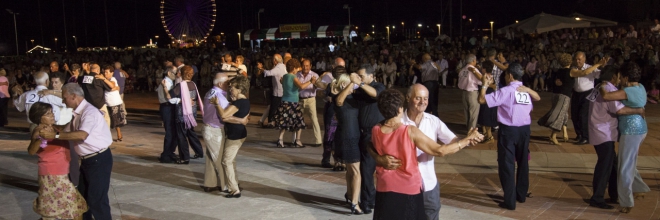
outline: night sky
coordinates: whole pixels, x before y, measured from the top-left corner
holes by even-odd
[[[104,0],[2,0],[0,7],[0,55],[12,55],[16,53],[15,44],[13,16],[4,10],[9,9],[20,14],[17,17],[19,49],[21,53],[32,47],[30,40],[34,39],[34,44],[55,47],[54,38],[58,38],[57,47],[63,47],[68,42],[69,48],[73,49],[75,44],[73,36],[77,36],[77,46],[82,47],[106,46],[109,36],[109,45],[121,47],[144,45],[157,34],[160,38],[159,46],[168,41],[160,20],[160,0],[106,0],[107,8],[108,36],[106,32],[106,25]],[[236,42],[237,33],[257,27],[257,12],[261,7],[266,10],[261,15],[261,28],[276,27],[280,24],[311,23],[313,29],[323,25],[348,25],[348,11],[343,8],[343,4],[349,4],[351,8],[351,23],[358,26],[360,31],[372,31],[371,25],[375,25],[377,32],[383,32],[386,25],[396,25],[396,29],[401,30],[401,22],[405,22],[405,28],[412,28],[419,23],[433,27],[442,20],[444,34],[449,26],[449,0],[421,1],[366,0],[318,0],[314,1],[302,0],[236,0],[232,1],[217,1],[217,16],[213,36],[223,32],[228,35],[227,42]],[[560,15],[568,15],[575,12],[622,22],[630,22],[642,19],[652,13],[638,10],[649,7],[655,0],[637,1],[636,9],[621,0],[602,0],[598,1],[586,0],[499,0],[495,1],[477,0],[463,0],[463,14],[472,19],[472,25],[488,29],[490,20],[495,21],[495,29],[542,12]],[[453,0],[454,34],[458,32],[460,17],[460,0]],[[65,35],[65,20],[68,39]],[[636,13],[625,13],[634,9]]]

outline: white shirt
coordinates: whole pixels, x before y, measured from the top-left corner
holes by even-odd
[[[64,108],[66,107],[61,98],[53,95],[48,95],[41,97],[37,93],[42,90],[46,90],[48,88],[42,85],[38,85],[34,90],[28,91],[24,93],[18,98],[13,101],[18,111],[21,112],[25,111],[28,116],[27,122],[32,123],[29,119],[29,111],[32,105],[36,102],[48,103],[52,105],[52,110],[54,114],[56,123],[60,118],[60,108]]]
[[[574,87],[574,91],[579,92],[584,92],[590,90],[594,88],[594,80],[600,77],[600,70],[597,69],[583,77],[577,77],[575,80]],[[582,71],[591,67],[591,65],[585,63],[581,69]]]
[[[282,97],[283,95],[283,89],[280,80],[287,73],[285,65],[281,63],[278,63],[273,69],[269,70],[264,70],[264,75],[265,77],[272,76],[272,81],[273,95],[277,97]]]
[[[178,104],[180,99],[178,98],[173,98],[169,100],[167,100],[167,96],[163,90],[163,84],[159,85],[157,91],[158,89],[158,102],[161,104],[168,102],[169,102],[172,104]],[[165,81],[165,87],[167,90],[169,92],[174,84],[170,78],[166,76],[164,79]]]
[[[314,67],[318,70],[322,70],[325,71],[326,67],[326,66],[325,62],[321,61],[316,63],[316,67]]]
[[[660,24],[657,24],[651,28],[651,31],[654,32],[660,32]]]
[[[123,104],[123,102],[120,95],[119,90],[114,90],[116,91],[106,91],[104,95],[105,95],[105,98],[106,104],[108,107],[117,106]],[[117,81],[115,77],[113,77],[109,80],[112,82],[117,86]]]
[[[637,38],[637,32],[635,31],[630,31],[632,32],[628,32],[626,36],[628,38]]]
[[[453,132],[449,130],[445,123],[444,123],[437,117],[428,113],[423,113],[422,119],[418,128],[428,137],[436,143],[439,139],[442,143],[446,144],[450,143],[456,136]],[[434,156],[425,153],[417,148],[417,156],[419,169],[422,177],[424,191],[430,191],[434,189],[437,184],[437,180],[434,163]],[[416,126],[416,123],[408,117],[406,109],[401,122],[406,125]]]
[[[448,69],[448,61],[445,59],[441,59],[443,60],[439,60],[435,62],[438,64],[439,68],[439,72],[442,74],[446,74],[449,72],[441,73],[444,71],[447,69]]]

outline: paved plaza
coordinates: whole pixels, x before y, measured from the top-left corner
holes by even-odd
[[[123,142],[115,142],[111,147],[114,163],[109,195],[113,219],[371,219],[372,215],[351,216],[342,196],[346,189],[345,172],[336,172],[320,166],[322,147],[276,149],[274,142],[277,138],[277,130],[259,128],[256,124],[265,108],[261,91],[253,90],[251,94],[252,108],[247,140],[239,152],[237,159],[238,179],[244,189],[240,199],[227,199],[217,192],[207,193],[202,191],[204,159],[191,160],[190,165],[158,164],[157,157],[162,150],[164,132],[158,113],[158,102],[155,93],[142,93],[126,94],[125,99],[128,112],[128,125],[122,128]],[[549,130],[536,125],[536,120],[550,109],[550,93],[541,92],[542,101],[535,104],[532,114],[532,125],[530,173],[530,190],[534,196],[512,211],[499,208],[496,204],[503,199],[497,172],[496,143],[468,147],[453,155],[436,158],[436,170],[441,188],[442,208],[439,215],[444,219],[660,219],[660,105],[647,105],[646,116],[649,132],[639,152],[638,170],[652,191],[642,200],[636,200],[634,209],[628,214],[620,214],[617,209],[603,210],[588,206],[586,201],[591,195],[592,172],[597,159],[593,145],[575,145],[570,142],[557,146],[548,144]],[[0,130],[0,219],[36,219],[40,217],[32,209],[32,202],[37,195],[37,157],[27,154],[28,138],[26,116],[11,107],[9,127]],[[461,137],[466,133],[460,89],[441,89],[440,119]],[[312,131],[308,129],[303,132],[303,143],[312,143]],[[322,101],[318,98],[319,118],[322,124]],[[291,143],[292,134],[287,132],[284,142]],[[576,136],[569,123],[569,136]]]

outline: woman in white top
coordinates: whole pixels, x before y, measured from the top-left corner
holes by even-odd
[[[324,71],[326,70],[326,66],[325,59],[324,57],[321,57],[318,62],[317,62],[315,67],[316,69],[316,70],[320,71]]]
[[[119,93],[119,87],[117,81],[113,76],[114,68],[109,65],[105,65],[103,71],[103,77],[99,74],[95,75],[97,79],[102,79],[112,90],[105,92],[105,99],[109,115],[111,120],[110,127],[116,129],[117,133],[117,139],[112,139],[115,141],[122,141],[122,136],[120,128],[124,125],[127,124],[126,119],[126,113],[123,107],[122,109],[123,102]]]

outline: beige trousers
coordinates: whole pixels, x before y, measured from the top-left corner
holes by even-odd
[[[315,96],[314,98],[302,99],[298,101],[303,104],[303,112],[304,116],[309,117],[312,121],[312,127],[314,135],[315,141],[314,145],[315,144],[322,144],[323,142],[323,138],[319,124],[316,106],[316,101]],[[296,138],[300,139],[300,136]]]
[[[110,123],[110,118],[109,113],[107,109],[107,105],[103,105],[100,110],[103,113],[104,119],[105,120],[107,125],[110,126],[111,122]]]
[[[224,153],[222,157],[222,165],[224,169],[227,182],[230,192],[234,192],[239,190],[238,181],[235,163],[235,159],[238,152],[240,148],[245,140],[245,138],[242,139],[232,140],[227,139],[225,142],[225,146]]]
[[[204,183],[204,187],[220,187],[223,191],[226,187],[226,180],[225,171],[222,165],[222,160],[221,158],[224,153],[225,139],[224,128],[214,128],[208,125],[205,125],[202,132],[206,146],[205,168]]]
[[[464,112],[466,117],[466,124],[468,129],[474,128],[477,126],[477,122],[478,118],[480,105],[478,101],[478,91],[463,91],[462,94],[464,108]]]

